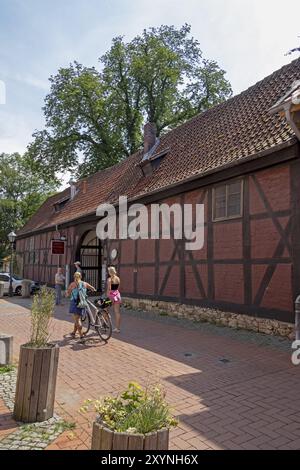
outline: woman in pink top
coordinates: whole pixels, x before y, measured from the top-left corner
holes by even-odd
[[[121,299],[121,295],[119,290],[120,286],[120,279],[117,274],[115,267],[109,267],[108,270],[109,276],[107,282],[107,297],[112,301],[115,317],[116,327],[113,331],[116,333],[120,333],[120,325],[121,319],[120,310],[120,306],[122,302]]]

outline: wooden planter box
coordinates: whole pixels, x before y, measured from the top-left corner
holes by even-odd
[[[168,450],[169,442],[169,429],[163,429],[146,435],[140,434],[119,433],[110,430],[97,422],[93,422],[92,442],[91,449],[94,450]]]
[[[14,420],[28,423],[41,422],[49,419],[53,416],[57,373],[59,353],[59,347],[56,345],[50,345],[44,348],[36,348],[23,345],[20,349],[20,353],[14,411]]]

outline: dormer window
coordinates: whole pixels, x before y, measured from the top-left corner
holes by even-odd
[[[65,206],[68,203],[69,199],[70,198],[66,198],[54,204],[54,208],[55,212],[60,212]]]
[[[168,148],[154,155],[147,159],[142,160],[142,162],[140,162],[140,166],[144,175],[144,176],[148,176],[152,174],[154,170],[158,168],[160,164],[163,159],[167,154],[169,152],[169,148]]]
[[[291,88],[287,92],[269,111],[272,115],[278,113],[283,117],[285,117],[288,123],[292,129],[299,140],[300,140],[300,80],[293,83]]]
[[[144,127],[144,143],[143,156],[142,160],[139,164],[142,170],[144,176],[148,176],[152,174],[155,169],[159,166],[164,156],[168,153],[169,149],[165,149],[158,152],[160,145],[160,140],[157,136],[156,124],[148,122]]]

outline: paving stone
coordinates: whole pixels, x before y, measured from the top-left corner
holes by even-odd
[[[54,417],[42,423],[24,424],[20,423],[20,428],[6,436],[4,440],[0,438],[0,449],[21,449],[19,450],[31,449],[33,446],[38,448],[39,450],[45,448],[63,432],[63,427],[60,429],[53,428],[63,421],[58,415],[54,415]],[[16,383],[17,369],[5,374],[0,374],[0,400],[1,398],[7,408],[12,411],[14,407],[14,401]],[[10,387],[5,385],[10,384]]]
[[[66,314],[66,306],[57,308],[52,323],[52,340],[61,343],[56,396],[56,412],[68,421],[76,421],[77,427],[74,431],[74,441],[67,436],[73,431],[68,430],[55,439],[57,433],[51,434],[51,448],[63,449],[79,447],[90,449],[92,413],[84,417],[79,410],[86,398],[96,398],[112,393],[116,395],[127,386],[128,382],[133,380],[143,385],[159,382],[166,388],[166,397],[180,421],[180,434],[171,432],[170,448],[186,450],[199,448],[224,449],[242,449],[255,439],[259,448],[271,448],[274,438],[272,431],[276,431],[277,445],[300,450],[299,435],[292,432],[290,426],[300,427],[300,411],[299,407],[300,373],[291,363],[291,345],[289,341],[260,334],[178,319],[158,316],[156,312],[146,311],[122,311],[122,329],[120,335],[112,337],[105,346],[91,333],[89,347],[82,348],[64,338],[71,328],[71,320]],[[0,329],[14,335],[14,353],[17,358],[19,345],[24,343],[29,333],[29,301],[20,303],[18,298],[13,303],[0,299]],[[220,357],[232,361],[226,365],[219,362]],[[185,353],[192,353],[191,357],[185,357]]]

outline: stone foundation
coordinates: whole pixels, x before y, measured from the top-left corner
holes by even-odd
[[[205,322],[228,327],[235,329],[241,329],[253,331],[269,335],[280,336],[288,338],[292,340],[295,338],[295,326],[292,324],[264,318],[257,318],[246,315],[220,311],[214,309],[162,301],[143,299],[127,298],[123,298],[125,307],[136,309],[141,309],[147,311],[155,311],[166,314],[172,317],[187,319],[196,322]]]

